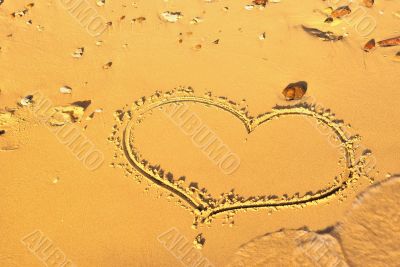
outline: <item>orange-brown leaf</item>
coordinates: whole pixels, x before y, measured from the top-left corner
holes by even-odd
[[[399,37],[391,38],[383,40],[378,42],[378,45],[382,47],[388,47],[400,45],[400,35]]]
[[[364,51],[368,52],[375,48],[376,46],[375,39],[372,39],[368,41],[365,45],[363,49],[364,49]]]

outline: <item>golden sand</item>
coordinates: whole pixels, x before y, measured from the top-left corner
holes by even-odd
[[[143,1],[79,0],[20,1],[0,0],[0,171],[0,219],[1,223],[0,266],[206,266],[395,266],[399,262],[397,180],[400,146],[398,141],[400,125],[399,30],[400,0],[361,1],[283,0],[258,1],[194,0]],[[327,252],[316,254],[317,246]]]

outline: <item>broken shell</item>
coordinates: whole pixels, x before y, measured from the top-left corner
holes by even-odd
[[[33,100],[33,95],[29,95],[25,97],[20,100],[20,104],[23,106],[27,106],[31,104],[32,104]]]
[[[183,14],[180,12],[165,11],[160,14],[160,18],[165,21],[167,22],[174,23],[178,21],[179,19],[183,17]]]
[[[260,40],[265,40],[266,36],[266,33],[264,32],[260,34],[259,37]]]
[[[79,58],[83,56],[84,51],[84,47],[80,47],[82,48],[78,48],[72,53],[72,57],[77,58]]]
[[[59,91],[61,92],[59,93],[66,94],[71,94],[72,92],[72,88],[68,86],[63,86],[61,87],[60,87]]]
[[[298,82],[289,84],[283,91],[282,93],[285,97],[285,99],[289,101],[292,100],[297,100],[302,98],[306,92],[308,87],[306,82],[304,81],[300,81]]]

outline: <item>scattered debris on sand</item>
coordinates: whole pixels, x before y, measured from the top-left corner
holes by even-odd
[[[372,39],[367,42],[364,47],[364,51],[368,52],[375,48],[376,46],[381,47],[391,47],[400,45],[400,36],[392,38],[391,38],[379,41],[376,44],[375,39]]]
[[[289,84],[283,91],[282,93],[285,97],[285,99],[289,101],[294,100],[298,100],[302,98],[305,94],[307,90],[308,84],[307,86],[307,82],[303,81],[299,81],[299,82]]]
[[[180,12],[165,11],[165,12],[160,13],[160,18],[165,21],[167,22],[174,23],[176,22],[183,17],[183,14]]]
[[[303,25],[302,26],[303,30],[309,34],[315,37],[317,37],[324,41],[338,41],[343,39],[343,36],[341,35],[337,35],[330,31],[327,31],[325,32],[315,28],[310,28]]]

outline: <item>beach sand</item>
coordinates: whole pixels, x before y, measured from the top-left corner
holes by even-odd
[[[203,1],[199,0],[139,1],[50,0],[12,1],[0,1],[0,69],[0,178],[1,266],[167,266],[277,266],[286,265],[333,266],[332,258],[344,266],[395,265],[399,260],[397,218],[374,215],[383,213],[396,214],[399,205],[395,189],[388,189],[387,180],[395,180],[400,170],[399,120],[400,46],[383,47],[382,43],[367,53],[363,48],[370,39],[378,41],[400,36],[400,0],[377,0],[372,7],[366,7],[363,1],[334,3],[318,0],[304,0],[299,3],[293,0],[271,1],[264,7],[248,1]],[[305,82],[308,90],[296,100],[287,100],[282,93],[288,84]],[[199,129],[206,130],[223,150],[221,155],[194,137]],[[314,239],[319,244],[328,244],[329,253],[309,256],[306,251]],[[369,193],[372,188],[382,188],[375,204],[356,196]],[[351,14],[334,15],[326,8],[350,5]],[[220,163],[229,153],[232,165]],[[354,202],[360,206],[353,217]],[[364,223],[374,217],[370,225]]]

